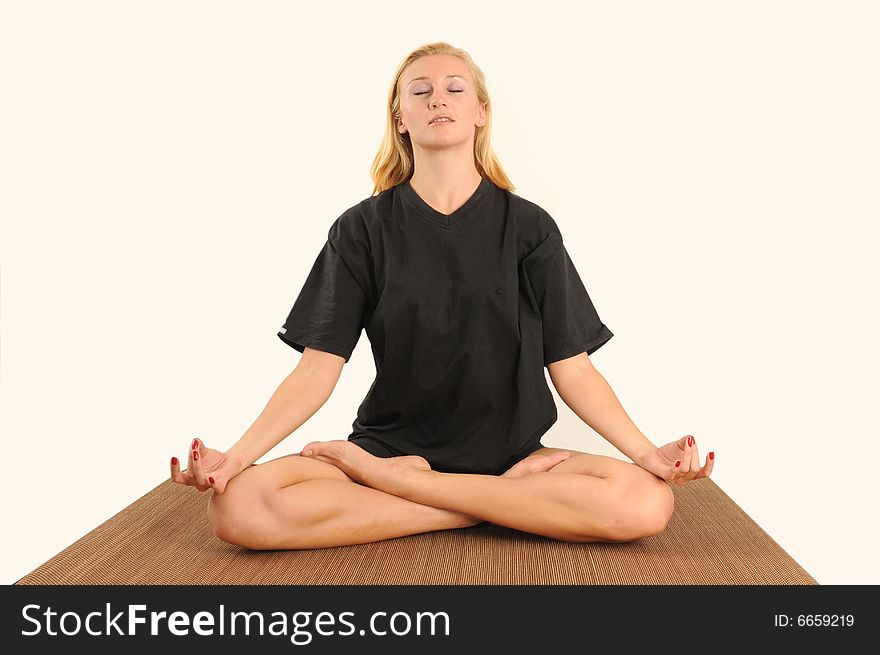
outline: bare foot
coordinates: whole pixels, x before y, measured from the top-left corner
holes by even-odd
[[[499,477],[506,477],[515,478],[524,476],[539,472],[543,472],[548,470],[557,464],[571,457],[572,453],[565,451],[549,454],[525,458],[514,465]]]
[[[428,461],[421,456],[413,455],[385,458],[377,457],[347,440],[331,440],[329,441],[314,441],[305,445],[300,454],[305,457],[309,457],[330,463],[334,465],[355,481],[370,487],[398,495],[397,486],[401,479],[418,471],[432,470]]]
[[[423,457],[415,455],[382,458],[375,456],[347,440],[333,440],[324,442],[320,441],[311,442],[302,448],[300,455],[305,456],[306,450],[314,451],[309,457],[330,463],[336,466],[352,479],[373,488],[403,497],[400,487],[400,480],[417,471],[431,471],[430,463]],[[482,519],[448,509],[434,507],[437,513],[445,515],[449,522],[447,528],[463,528],[484,523]]]

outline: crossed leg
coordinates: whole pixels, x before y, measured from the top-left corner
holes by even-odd
[[[246,469],[230,480],[223,494],[214,493],[209,502],[207,513],[215,534],[221,540],[256,550],[318,548],[366,543],[425,532],[476,525],[482,520],[451,511],[417,503],[359,484],[334,465],[295,454],[281,457]]]
[[[544,448],[528,456],[503,476],[433,473],[430,502],[422,502],[360,484],[333,463],[292,454],[247,469],[231,480],[223,494],[212,494],[207,514],[218,538],[256,550],[316,548],[365,543],[436,530],[465,527],[485,521],[569,541],[627,541],[662,531],[672,512],[672,492],[666,483],[632,463],[568,449]],[[356,451],[386,467],[411,468],[421,457],[378,458],[352,445]],[[554,455],[567,452],[573,455],[560,463]]]
[[[489,522],[569,541],[629,541],[658,534],[665,529],[674,511],[674,495],[668,483],[635,464],[611,457],[567,449],[544,447],[532,453],[529,457],[542,457],[564,452],[572,453],[571,457],[555,465],[537,476],[538,481],[526,478],[523,482],[540,492],[558,500],[549,510],[554,516],[549,520],[540,518],[540,513],[512,520],[503,515]],[[495,497],[496,488],[484,485],[490,499]],[[456,504],[444,506],[466,509],[467,505]],[[552,475],[558,475],[563,479],[550,482]],[[554,520],[559,522],[559,528],[553,525]]]
[[[565,541],[627,541],[659,533],[664,529],[673,511],[673,494],[667,483],[638,466],[608,457],[579,452],[548,470],[521,477],[514,477],[433,471],[421,457],[404,457],[385,460],[372,456],[346,440],[325,441],[304,445],[304,452],[314,451],[314,455],[337,466],[344,472],[367,486],[419,503],[458,512],[500,525]],[[531,456],[541,458],[550,449],[541,449]]]

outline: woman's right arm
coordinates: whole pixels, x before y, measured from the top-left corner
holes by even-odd
[[[240,439],[225,452],[240,457],[243,471],[306,422],[329,398],[340,376],[345,360],[338,355],[306,347],[296,367],[277,388],[260,414]]]

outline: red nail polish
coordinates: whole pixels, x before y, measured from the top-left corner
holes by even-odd
[[[213,477],[209,477],[208,479],[211,484],[214,484],[215,481],[214,481]]]
[[[178,460],[176,457],[172,457],[171,460],[172,465],[178,465]]]
[[[679,467],[681,463],[681,461],[676,461],[675,466],[675,467]]]
[[[714,451],[713,451],[709,453],[709,456],[710,460],[714,460]]]
[[[694,437],[690,436],[688,438],[688,445],[691,446],[693,445],[693,438]]]
[[[199,455],[198,451],[194,451],[193,454],[194,461],[198,461],[199,459]]]
[[[191,449],[195,450],[198,446],[198,440],[196,439],[194,439],[192,443]]]

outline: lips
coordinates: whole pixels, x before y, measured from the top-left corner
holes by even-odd
[[[440,121],[442,123],[450,122],[454,122],[454,120],[447,116],[440,115],[435,117],[430,121],[429,120],[429,125],[439,121],[438,120],[438,119],[445,118],[449,120],[447,121]]]

